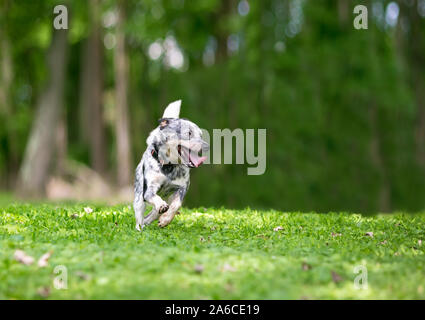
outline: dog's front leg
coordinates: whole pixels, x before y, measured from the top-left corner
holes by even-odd
[[[160,216],[158,225],[161,227],[165,227],[166,226],[171,222],[181,206],[183,201],[184,196],[186,192],[186,188],[179,188],[170,198],[170,205],[168,211],[161,216]]]
[[[148,185],[146,191],[144,195],[144,199],[153,206],[153,211],[154,209],[157,213],[161,214],[165,212],[169,209],[169,205],[159,196],[158,197],[157,193],[161,186],[161,184],[157,182]],[[151,212],[154,213],[154,211]]]

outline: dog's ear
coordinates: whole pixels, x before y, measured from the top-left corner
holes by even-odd
[[[175,119],[179,118],[181,104],[181,100],[177,100],[169,104],[166,108],[162,117],[163,118],[175,118]]]
[[[169,124],[170,120],[167,118],[162,118],[158,120],[160,129],[162,130],[164,128]]]

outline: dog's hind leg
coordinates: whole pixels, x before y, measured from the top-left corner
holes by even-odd
[[[154,208],[152,208],[151,212],[145,217],[144,222],[145,225],[149,225],[150,224],[157,219],[158,219],[159,215],[159,212]]]
[[[136,199],[134,203],[134,207],[136,222],[136,229],[141,232],[144,226],[144,219],[145,203],[142,198],[140,201],[136,201]]]
[[[139,232],[143,229],[144,223],[144,219],[145,203],[143,197],[143,192],[144,192],[143,188],[144,172],[143,162],[142,160],[138,166],[137,165],[136,172],[136,176],[134,188],[134,192],[135,196],[133,206],[135,214],[136,222],[136,228]]]

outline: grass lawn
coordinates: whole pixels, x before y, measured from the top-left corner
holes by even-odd
[[[269,211],[212,209],[183,209],[168,228],[160,229],[155,223],[140,233],[135,230],[133,212],[128,206],[106,206],[90,204],[9,204],[4,201],[0,204],[0,299],[7,299],[278,299],[425,299],[425,215],[394,214],[366,217],[358,214],[338,213],[325,214]],[[368,276],[368,289],[360,290],[353,286],[356,275],[352,269],[359,265],[366,265]],[[54,288],[53,282],[56,276],[53,269],[59,265],[66,266],[68,289],[59,290]],[[15,260],[14,253],[19,249],[36,260],[28,266]],[[42,255],[53,250],[47,267],[39,267],[36,262]],[[83,210],[88,206],[94,211]]]

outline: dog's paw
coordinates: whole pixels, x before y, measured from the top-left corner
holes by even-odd
[[[143,230],[144,226],[145,225],[140,224],[136,224],[136,230],[140,232]]]
[[[158,226],[162,228],[167,226],[171,221],[168,216],[164,215],[162,215],[159,219]]]
[[[162,214],[166,212],[169,208],[169,206],[166,202],[165,204],[161,205],[158,211],[161,215]]]

